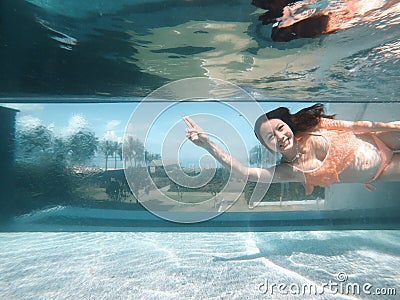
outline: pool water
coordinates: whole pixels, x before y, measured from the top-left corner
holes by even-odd
[[[108,137],[121,138],[132,108],[120,102],[139,102],[150,93],[164,85],[177,80],[195,77],[220,79],[239,86],[261,103],[274,105],[283,101],[292,102],[297,110],[300,103],[313,102],[332,103],[333,110],[356,119],[365,115],[399,120],[400,70],[400,3],[396,1],[370,1],[379,6],[372,13],[355,17],[345,29],[332,34],[282,43],[271,40],[271,25],[263,26],[257,17],[266,11],[252,6],[250,0],[231,1],[119,0],[109,1],[3,0],[0,5],[0,102],[20,109],[16,126],[41,124],[52,132],[78,130],[89,123],[83,116],[89,117],[98,137],[107,130]],[[336,227],[343,230],[330,230],[330,224],[313,224],[314,216],[330,222],[329,215],[321,210],[290,215],[297,223],[274,228],[252,227],[265,221],[262,214],[236,214],[243,227],[221,228],[212,224],[199,231],[178,225],[165,230],[162,222],[152,215],[146,224],[156,223],[156,227],[129,227],[143,212],[89,209],[55,205],[14,218],[0,227],[0,299],[300,299],[398,299],[400,291],[400,236],[397,205],[392,205],[398,193],[393,187],[378,190],[386,195],[383,204],[366,195],[355,197],[346,195],[358,203],[338,203],[339,208],[347,207],[345,220],[356,220],[348,227]],[[367,202],[371,219],[359,218],[360,200]],[[321,1],[320,7],[333,6],[344,1]],[[277,223],[284,214],[265,214]],[[37,193],[25,201],[34,203],[42,194]],[[0,193],[1,203],[10,203],[8,198]],[[311,225],[301,226],[306,214]],[[235,114],[237,125],[244,115]],[[82,106],[80,102],[91,102],[92,106]],[[104,107],[96,103],[117,105]]]
[[[368,6],[361,4],[365,9],[376,4],[375,8],[368,12],[361,12],[352,19],[347,20],[347,29],[314,38],[298,39],[287,42],[274,42],[271,38],[271,25],[262,25],[258,18],[265,11],[252,5],[250,0],[222,1],[197,0],[193,1],[174,1],[120,0],[110,3],[100,0],[86,2],[71,0],[67,2],[35,0],[19,1],[5,0],[2,4],[4,25],[1,33],[6,46],[0,49],[0,60],[3,70],[0,79],[1,95],[11,101],[54,100],[54,96],[77,101],[82,96],[110,101],[115,97],[145,96],[164,84],[175,80],[193,77],[211,77],[225,80],[245,88],[255,90],[260,100],[278,97],[304,101],[397,101],[399,93],[400,5],[397,1],[371,1]],[[323,0],[320,5],[334,7],[345,1]],[[310,0],[310,9],[314,8]]]
[[[194,299],[298,299],[297,291],[307,284],[315,290],[305,290],[305,299],[397,299],[393,292],[400,293],[399,279],[400,259],[400,231],[332,231],[217,233],[161,233],[157,232],[139,233],[103,233],[99,232],[75,233],[0,233],[0,299],[30,299],[34,298],[51,299]],[[370,288],[364,290],[345,290],[346,284],[355,284],[361,287],[368,283]],[[286,289],[271,288],[271,284],[286,284]],[[377,291],[386,291],[387,296],[373,295]],[[322,287],[332,282],[331,289]]]

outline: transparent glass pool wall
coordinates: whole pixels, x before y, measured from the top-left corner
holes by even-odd
[[[186,139],[183,116],[190,115],[218,145],[245,165],[256,167],[271,167],[281,159],[264,150],[255,138],[252,127],[258,114],[250,116],[240,113],[229,103],[209,102],[155,103],[56,103],[2,104],[0,109],[2,166],[1,181],[2,229],[7,231],[20,230],[78,231],[85,230],[199,230],[223,231],[228,230],[306,230],[311,229],[400,228],[399,182],[373,182],[377,189],[369,192],[362,183],[340,183],[325,187],[316,187],[311,195],[307,196],[301,183],[265,183],[258,186],[258,196],[255,184],[233,176],[204,151]],[[392,121],[399,119],[400,103],[325,103],[328,114],[336,114],[336,119],[351,120]],[[257,102],[264,112],[284,105],[295,111],[313,104],[298,102]],[[149,128],[143,128],[146,114],[134,115],[140,105],[150,113],[160,110]],[[144,140],[135,135],[136,130],[146,132]],[[130,125],[136,129],[130,135]]]

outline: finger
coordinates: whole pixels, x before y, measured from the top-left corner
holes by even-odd
[[[192,142],[198,141],[200,139],[197,137],[188,137],[188,139]]]
[[[191,132],[190,134],[189,132],[190,139],[194,140],[192,139],[198,139],[199,137],[198,138],[198,133],[196,132]]]
[[[185,116],[184,118],[183,116],[183,119],[188,126],[191,127],[196,127],[197,124],[189,117]]]
[[[189,118],[185,116],[185,117],[182,118],[184,122],[185,122],[188,127],[192,127],[192,126],[189,121],[188,119]]]
[[[198,133],[195,131],[191,132],[187,132],[186,134],[186,137],[190,138],[194,137],[198,137]]]

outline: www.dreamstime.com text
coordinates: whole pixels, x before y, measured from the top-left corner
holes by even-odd
[[[319,295],[328,294],[335,295],[337,294],[359,296],[368,295],[389,296],[393,296],[397,295],[397,288],[393,287],[377,287],[368,282],[362,283],[357,283],[348,281],[347,273],[341,272],[337,275],[337,280],[328,280],[328,282],[322,284],[308,283],[303,284],[293,283],[273,282],[267,279],[257,285],[258,293],[272,296],[275,295],[297,295],[301,296],[312,295]]]

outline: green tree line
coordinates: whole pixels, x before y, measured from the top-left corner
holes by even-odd
[[[121,201],[132,195],[122,171],[117,171],[99,173],[87,167],[93,165],[93,160],[96,155],[104,158],[103,166],[105,171],[112,166],[116,170],[118,160],[127,162],[127,172],[139,179],[130,184],[135,198],[139,197],[139,190],[146,188],[145,176],[146,164],[153,159],[157,159],[161,156],[145,151],[143,143],[137,139],[129,137],[124,145],[119,142],[99,139],[91,129],[82,128],[67,136],[58,136],[51,130],[41,125],[28,128],[18,129],[16,133],[15,172],[16,193],[13,202],[13,213],[24,213],[44,206],[66,204],[81,204],[95,197],[96,188],[103,188],[110,200]],[[82,194],[82,189],[90,191]],[[79,167],[77,173],[75,167]]]

